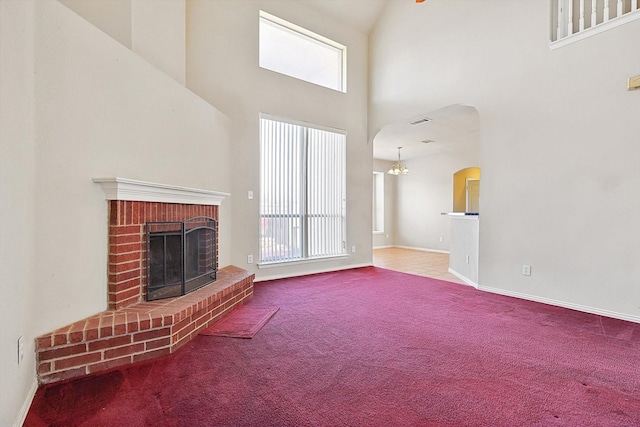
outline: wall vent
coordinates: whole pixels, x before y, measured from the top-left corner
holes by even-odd
[[[433,120],[427,117],[425,117],[420,119],[409,123],[411,125],[417,125],[431,121]]]

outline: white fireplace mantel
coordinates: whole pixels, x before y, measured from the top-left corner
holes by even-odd
[[[105,200],[118,200],[152,202],[174,203],[208,205],[220,205],[224,198],[231,195],[228,193],[163,184],[135,180],[116,177],[108,177],[106,178],[93,178],[93,182],[100,184],[105,194]]]

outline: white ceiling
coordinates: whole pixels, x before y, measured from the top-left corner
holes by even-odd
[[[386,125],[375,136],[373,142],[374,159],[397,160],[398,154],[398,147],[402,147],[401,156],[403,160],[471,148],[479,142],[480,122],[477,110],[472,106],[457,104],[410,117],[403,121]],[[428,117],[430,121],[414,125],[409,123]],[[434,142],[424,143],[425,139]]]
[[[371,31],[387,1],[388,0],[298,0],[300,3],[325,15],[333,18],[363,33],[367,34]]]
[[[398,154],[398,147],[402,147],[401,156],[404,160],[471,148],[479,142],[479,119],[477,111],[474,107],[456,104],[433,111],[425,112],[397,123],[392,123],[383,127],[374,139],[374,159],[397,160]],[[388,0],[296,0],[302,4],[327,16],[335,19],[368,35],[376,23]],[[417,125],[408,124],[423,117],[430,117],[431,121]],[[423,140],[430,140],[434,141],[427,144]]]

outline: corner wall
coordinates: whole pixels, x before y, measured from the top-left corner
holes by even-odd
[[[169,0],[165,1],[151,0],[57,0],[110,36],[138,54],[150,63],[184,85],[186,77],[185,8],[185,0]]]
[[[36,387],[35,376],[35,356],[33,327],[38,311],[33,302],[37,293],[36,269],[37,263],[35,245],[37,237],[35,230],[36,212],[35,116],[34,71],[34,45],[35,7],[33,1],[1,1],[0,6],[0,241],[0,332],[2,338],[0,352],[0,375],[3,391],[0,395],[0,426],[21,425]],[[25,349],[24,359],[18,365],[18,340],[20,336],[24,337]]]
[[[132,48],[132,0],[111,0],[107,1],[91,0],[58,0],[63,4],[90,22],[102,31],[121,43],[128,48]]]
[[[115,176],[174,185],[228,192],[230,188],[228,157],[228,132],[226,118],[210,105],[109,37],[55,1],[39,1],[37,9],[35,56],[36,60],[36,164],[38,173],[36,210],[40,213],[36,221],[38,272],[38,283],[48,283],[40,291],[40,317],[37,328],[39,333],[106,309],[107,205],[101,187],[91,181],[93,177]],[[228,264],[230,248],[222,236],[230,234],[222,204],[221,209],[220,266]]]
[[[34,337],[105,310],[107,297],[107,204],[101,187],[91,181],[93,177],[118,177],[227,192],[231,190],[229,122],[223,114],[139,57],[133,52],[56,1],[1,1],[2,79],[1,174],[2,180],[1,238],[2,303],[2,388],[13,392],[1,395],[0,425],[18,423],[28,408],[35,374]],[[230,264],[232,223],[229,197],[220,208],[220,266]],[[24,336],[26,356],[22,364],[17,364],[17,336]]]
[[[640,226],[634,214],[640,210],[640,199],[635,196],[640,180],[638,136],[640,132],[640,91],[626,92],[626,78],[638,74],[640,21],[635,21],[551,52],[548,46],[549,6],[547,2],[455,1],[435,0],[423,3],[389,1],[371,37],[371,65],[370,130],[401,117],[410,117],[415,105],[429,105],[434,108],[455,103],[473,105],[479,110],[481,123],[480,166],[482,170],[479,282],[481,288],[640,322],[640,242]],[[521,274],[523,264],[531,265],[532,275],[528,277]]]

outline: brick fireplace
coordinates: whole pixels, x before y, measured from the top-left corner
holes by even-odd
[[[182,296],[146,302],[146,239],[145,224],[149,222],[172,221],[184,221],[194,217],[209,217],[219,221],[219,204],[227,194],[211,191],[164,185],[118,178],[93,179],[102,186],[108,205],[108,257],[107,310],[36,338],[37,370],[39,383],[49,383],[94,373],[172,353],[236,306],[252,296],[254,275],[237,267],[229,266],[218,270],[216,255],[217,281]]]
[[[144,300],[146,293],[146,239],[145,224],[151,222],[181,222],[191,218],[205,216],[218,220],[219,205],[197,205],[170,203],[112,200],[109,204],[109,251],[108,274],[108,308],[116,310]]]

